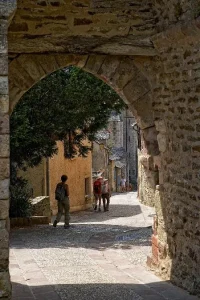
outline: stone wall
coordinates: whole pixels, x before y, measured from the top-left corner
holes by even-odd
[[[136,121],[131,111],[130,110],[126,110],[122,113],[123,125],[123,146],[126,151],[127,155],[126,160],[125,175],[127,182],[132,184],[134,190],[137,190],[137,176],[138,170],[137,172],[138,159],[137,155],[138,149],[137,132],[133,129],[132,124],[134,124]]]
[[[28,1],[18,0],[18,9],[12,22],[9,29],[9,52],[13,54],[16,53],[40,53],[44,52],[75,53],[79,54],[94,53],[126,55],[154,55],[155,53],[149,37],[155,33],[155,23],[154,14],[152,10],[152,0],[135,0],[134,4],[126,0],[114,0],[110,1],[94,0],[70,1],[56,0],[32,0]]]
[[[156,185],[158,185],[159,181],[158,169],[156,168],[154,164],[153,157],[149,155],[142,154],[141,150],[140,152],[139,150],[138,161],[138,197],[141,202],[142,203],[149,206],[155,206],[155,197]]]
[[[105,146],[103,146],[103,141],[102,144],[98,141],[94,141],[92,147],[92,170],[96,172],[100,170],[104,172],[103,173],[104,178],[108,178],[108,160],[109,152],[107,147]]]
[[[171,279],[176,283],[195,293],[200,293],[199,248],[199,209],[200,191],[199,187],[200,119],[199,90],[200,82],[200,35],[199,30],[200,26],[199,13],[199,0],[179,1],[174,0],[144,1],[129,1],[117,0],[109,1],[99,0],[77,2],[56,0],[52,1],[27,1],[19,0],[17,12],[9,29],[10,84],[11,110],[23,94],[38,81],[50,73],[72,64],[94,74],[112,86],[122,97],[134,114],[141,129],[145,153],[158,170],[159,185],[154,189],[157,216],[153,238],[154,260],[160,275],[167,279]],[[1,179],[1,202],[3,214],[1,222],[5,253],[7,253],[8,237],[5,225],[8,212],[8,137],[8,125],[2,125],[0,131],[1,146],[0,151],[0,163],[4,166]],[[1,124],[7,124],[7,72],[6,68],[1,68]],[[4,9],[9,1],[1,1],[4,17],[1,24],[1,53],[5,54],[5,31],[6,25],[5,14],[8,10]],[[1,274],[6,277],[7,256],[5,256]],[[0,59],[1,65],[7,65],[7,59],[1,54]],[[121,13],[121,7],[126,8]]]
[[[156,209],[158,218],[157,227],[157,235],[158,241],[162,246],[158,256],[158,265],[159,273],[165,278],[170,278],[177,284],[191,291],[191,292],[200,294],[200,271],[199,267],[200,261],[200,238],[199,226],[200,214],[199,210],[200,192],[199,184],[200,174],[200,100],[199,96],[200,86],[200,42],[199,19],[184,26],[179,26],[155,38],[155,44],[160,52],[160,63],[157,62],[157,80],[153,90],[154,99],[153,103],[158,134],[158,141],[161,159],[161,163],[159,171],[160,175],[160,184],[159,188],[156,192]]]
[[[15,1],[5,1],[7,2],[1,0],[0,3],[0,298],[10,298],[11,287],[9,277],[8,265],[9,249],[9,221],[8,217],[9,199],[9,117],[8,113],[9,109],[8,82],[8,69],[7,46],[7,30],[9,19],[15,7]]]
[[[160,1],[155,1],[155,7],[154,5],[155,12],[157,15],[157,28],[160,32],[166,29],[173,24],[175,24],[178,22],[183,22],[194,19],[200,15],[200,4],[198,0],[189,0],[191,1],[185,0],[180,1],[174,0],[164,0]]]
[[[31,204],[32,202],[32,210],[33,208],[32,215],[35,216],[47,216],[49,219],[49,224],[51,221],[51,216],[50,201],[49,196],[40,196],[33,199],[32,198]]]

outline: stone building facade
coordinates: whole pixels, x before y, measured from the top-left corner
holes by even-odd
[[[8,267],[8,247],[9,167],[9,113],[23,94],[38,81],[50,73],[69,65],[76,65],[102,79],[115,89],[128,105],[134,115],[141,130],[143,141],[142,155],[146,161],[146,170],[153,167],[159,174],[155,192],[156,217],[152,242],[153,248],[152,262],[160,275],[187,289],[193,293],[200,294],[200,268],[199,211],[200,191],[199,187],[200,123],[200,100],[199,96],[200,76],[200,4],[198,0],[171,0],[155,1],[151,0],[133,1],[118,0],[112,1],[96,0],[71,1],[57,0],[17,1],[17,8],[14,0],[0,0],[0,7],[0,166],[0,238],[1,242],[0,287],[0,298],[10,299],[10,287]],[[10,82],[8,91],[8,76]]]
[[[136,122],[135,118],[130,110],[126,109],[127,110],[124,110],[122,114],[123,130],[123,148],[125,149],[126,153],[126,167],[125,174],[127,181],[128,185],[130,182],[133,186],[134,190],[138,189],[137,188],[137,184],[138,166],[138,134],[136,130],[133,129],[136,128],[132,126],[136,123]]]
[[[103,174],[104,178],[108,178],[109,172],[108,168],[109,160],[109,150],[104,144],[99,141],[94,141],[92,147],[92,171],[96,173],[97,174]]]
[[[137,158],[138,154],[137,132],[134,130],[133,125],[136,122],[134,117],[130,110],[126,109],[119,114],[113,111],[109,119],[106,131],[100,131],[97,135],[98,141],[108,147],[109,153],[108,157],[110,162],[113,161],[115,165],[111,169],[114,174],[110,175],[113,179],[112,190],[116,192],[121,190],[120,185],[120,181],[122,176],[126,177],[127,184],[131,183],[135,190],[137,188],[137,184],[138,162]],[[96,170],[102,169],[106,170],[104,176],[108,177],[108,158],[103,160],[103,147],[101,152],[95,143],[94,142],[93,153],[93,169]]]

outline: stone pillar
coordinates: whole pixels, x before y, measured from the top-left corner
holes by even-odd
[[[141,149],[138,154],[138,197],[141,202],[142,203],[149,206],[155,206],[155,193],[156,187],[159,183],[159,178],[158,167],[156,163],[154,162],[154,158],[158,157],[159,153],[157,138],[158,131],[157,133],[155,126],[151,126],[151,127],[141,130]]]
[[[0,0],[0,298],[6,299],[10,299],[11,295],[11,287],[8,267],[9,257],[9,117],[8,113],[9,109],[9,99],[8,92],[9,94],[8,83],[8,57],[7,55],[8,51],[7,42],[7,32],[9,21],[9,19],[13,13],[15,8],[15,1],[9,0]]]
[[[154,157],[146,154],[142,153],[142,151],[139,151],[138,156],[138,176],[139,180],[137,181],[139,182],[138,187],[138,197],[141,203],[145,205],[151,206],[155,206],[155,197],[156,185],[158,185],[159,181],[158,176],[159,178],[157,166],[155,166],[154,161]]]

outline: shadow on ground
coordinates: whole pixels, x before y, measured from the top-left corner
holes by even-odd
[[[108,284],[104,283],[100,284],[95,283],[77,284],[65,284],[43,285],[33,285],[29,286],[18,283],[12,282],[13,289],[13,295],[12,300],[17,300],[26,299],[33,300],[31,299],[40,300],[58,300],[62,299],[67,300],[75,300],[79,299],[84,300],[167,300],[194,300],[199,298],[190,295],[186,292],[174,286],[167,281],[163,282],[152,282],[144,285],[139,283],[131,284],[121,283],[123,284]]]
[[[102,212],[95,211],[91,209],[85,211],[77,212],[72,213],[71,215],[73,219],[73,223],[78,222],[80,218],[82,222],[100,222],[112,219],[119,218],[125,218],[135,216],[141,214],[142,212],[140,205],[118,205],[112,204],[109,211],[105,212],[101,211]]]
[[[152,232],[152,227],[137,227],[102,224],[95,224],[75,223],[68,229],[64,229],[63,224],[59,225],[55,228],[51,225],[46,225],[28,228],[15,229],[11,231],[11,248],[22,249],[26,247],[30,249],[55,248],[60,248],[65,249],[74,247],[77,248],[81,247],[86,248],[90,248],[98,250],[106,248],[116,248],[129,249],[135,246],[150,246],[150,240]]]

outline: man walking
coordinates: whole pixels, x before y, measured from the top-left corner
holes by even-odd
[[[62,175],[61,178],[61,182],[58,183],[56,187],[55,193],[55,197],[58,202],[58,213],[56,219],[53,224],[54,227],[56,227],[62,216],[63,211],[64,209],[65,221],[64,228],[69,228],[69,223],[70,217],[69,212],[70,208],[69,197],[69,189],[68,184],[66,184],[68,178],[66,175]]]
[[[95,205],[94,210],[96,211],[97,209],[97,205],[99,200],[99,211],[101,211],[101,196],[102,190],[101,192],[102,186],[102,178],[101,176],[99,177],[94,181],[93,186],[93,191],[95,199]]]

